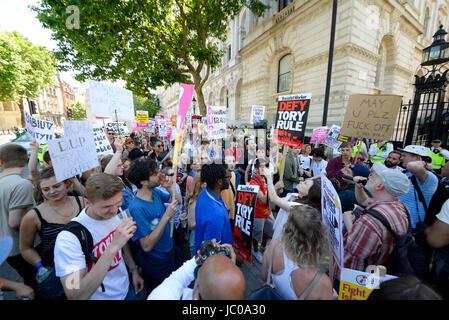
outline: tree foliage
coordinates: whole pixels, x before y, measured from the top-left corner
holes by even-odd
[[[158,113],[161,107],[160,104],[159,100],[157,96],[153,94],[151,94],[151,98],[146,98],[135,95],[133,95],[134,110],[136,111],[139,110],[148,111],[149,117],[152,118]]]
[[[70,107],[72,111],[72,115],[71,119],[74,120],[85,120],[87,117],[86,110],[86,106],[81,102],[74,102],[76,103],[72,103]]]
[[[53,37],[58,43],[59,49],[55,52],[62,70],[72,69],[79,72],[75,78],[80,81],[91,79],[100,80],[113,80],[123,79],[127,84],[127,88],[140,96],[150,98],[150,90],[160,86],[167,87],[175,83],[194,83],[201,112],[206,113],[202,88],[212,70],[219,65],[223,52],[219,48],[217,40],[225,41],[227,24],[245,5],[260,17],[268,7],[258,0],[127,0],[88,0],[78,1],[58,0],[42,0],[38,6],[33,8],[38,14],[38,18],[45,27],[53,30]],[[72,22],[78,17],[76,10],[68,10],[68,5],[78,4],[79,14],[79,27]]]

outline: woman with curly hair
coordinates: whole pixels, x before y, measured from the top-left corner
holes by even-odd
[[[274,285],[282,297],[287,300],[333,300],[333,290],[331,281],[327,275],[322,273],[319,269],[319,265],[322,257],[326,242],[326,236],[325,227],[321,221],[321,216],[316,209],[307,205],[299,205],[291,208],[289,217],[283,228],[282,236],[280,240],[276,239],[272,240],[264,254],[261,273],[262,279],[265,281],[268,275],[268,271],[271,255],[273,255],[271,275],[273,280]]]

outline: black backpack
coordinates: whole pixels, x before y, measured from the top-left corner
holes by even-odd
[[[64,230],[68,231],[72,233],[77,237],[80,242],[82,250],[86,260],[86,265],[92,262],[95,263],[98,261],[98,258],[93,255],[93,239],[91,234],[88,229],[78,222],[74,221],[70,221],[67,225],[66,223]],[[103,284],[101,282],[102,292],[106,292]]]
[[[394,248],[385,264],[388,274],[401,276],[400,275],[408,274],[413,275],[421,279],[423,279],[426,273],[428,266],[427,260],[421,248],[417,245],[413,236],[411,226],[409,213],[407,211],[407,216],[409,223],[409,227],[405,235],[400,235],[393,231],[389,223],[384,216],[383,216],[378,212],[374,210],[367,210],[366,212],[381,222],[385,227],[394,237]]]

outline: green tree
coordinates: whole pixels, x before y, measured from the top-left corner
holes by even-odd
[[[159,100],[157,96],[153,94],[151,94],[151,98],[146,98],[135,95],[133,95],[134,110],[136,111],[139,110],[148,111],[149,118],[153,118],[159,111],[161,107],[160,104]]]
[[[140,96],[150,98],[150,90],[160,86],[167,87],[175,83],[193,83],[201,113],[205,116],[206,110],[202,89],[213,69],[219,65],[224,51],[219,49],[219,41],[225,41],[227,24],[234,17],[246,6],[259,17],[268,7],[259,0],[160,0],[156,1],[144,0],[92,0],[76,1],[80,4],[75,8],[68,8],[69,0],[42,0],[33,10],[38,11],[38,19],[42,22],[44,27],[51,29],[59,48],[55,53],[60,63],[61,70],[73,69],[79,72],[75,78],[81,82],[87,79],[104,80],[114,80],[123,79],[127,83],[126,88]]]
[[[85,105],[81,102],[75,102],[77,103],[72,103],[70,107],[72,111],[72,115],[71,120],[85,120],[87,117],[86,113],[86,109]]]
[[[22,97],[37,98],[42,92],[42,90],[51,87],[55,82],[56,62],[51,52],[43,46],[35,46],[18,32],[12,32],[12,33],[0,31],[0,101],[13,100],[19,103],[22,127],[25,127],[25,120],[23,116],[23,101]]]

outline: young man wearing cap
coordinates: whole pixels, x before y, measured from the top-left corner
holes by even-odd
[[[392,229],[397,233],[401,235],[406,233],[409,226],[407,215],[408,213],[407,207],[397,198],[409,190],[410,186],[410,182],[406,175],[395,170],[387,168],[382,163],[375,163],[372,168],[372,172],[369,177],[365,188],[372,194],[372,198],[369,198],[363,187],[361,181],[367,179],[363,177],[353,177],[356,184],[356,197],[358,202],[368,210],[373,210],[382,215],[389,223]],[[344,266],[351,269],[365,271],[368,265],[381,265],[385,263],[394,248],[394,240],[393,236],[380,221],[369,214],[365,213],[348,228],[348,232],[344,238]],[[344,212],[345,216],[352,212]]]
[[[411,182],[410,188],[408,192],[399,197],[399,200],[406,204],[410,212],[411,224],[414,231],[416,234],[416,229],[419,222],[424,222],[426,215],[425,207],[424,206],[420,199],[419,192],[416,188],[415,184],[421,191],[427,207],[428,207],[431,199],[438,187],[438,179],[436,175],[429,171],[426,167],[426,162],[422,160],[429,157],[429,148],[417,145],[410,145],[400,150],[402,152],[401,159],[403,167],[407,170],[405,173]]]

